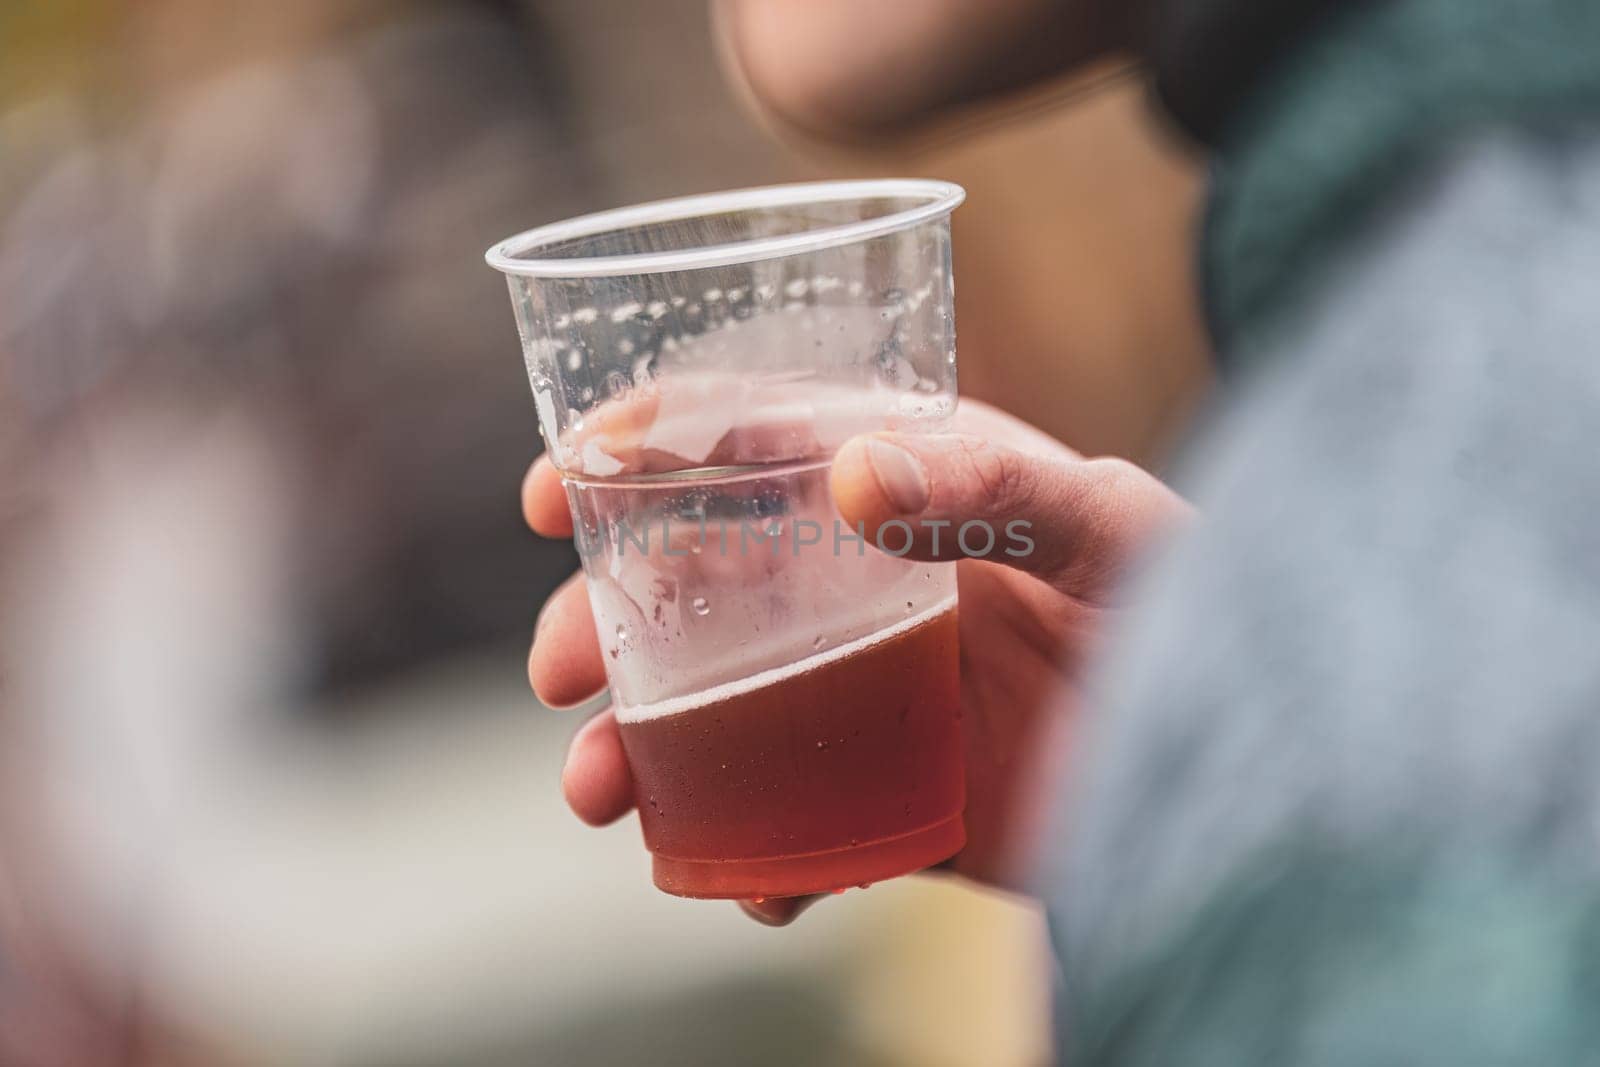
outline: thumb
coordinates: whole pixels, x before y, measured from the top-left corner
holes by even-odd
[[[882,433],[850,439],[835,457],[830,483],[838,509],[847,523],[864,525],[868,542],[899,557],[928,561],[983,558],[1035,575],[1066,593],[1092,601],[1102,600],[1129,557],[1156,531],[1189,515],[1190,506],[1158,480],[1132,463],[1117,459],[1084,460],[1023,452],[971,435],[913,435]]]

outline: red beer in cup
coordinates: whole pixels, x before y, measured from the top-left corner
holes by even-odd
[[[959,188],[934,181],[820,183],[691,198],[590,216],[529,232],[495,247],[488,259],[508,276],[545,440],[566,485],[617,716],[658,887],[686,897],[785,897],[870,883],[940,863],[964,845],[957,611],[953,569],[905,560],[911,530],[886,531],[881,545],[839,520],[827,485],[831,457],[848,437],[872,431],[934,432],[947,425],[956,401],[948,216],[963,196]]]

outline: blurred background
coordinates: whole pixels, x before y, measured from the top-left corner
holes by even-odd
[[[0,1061],[10,1064],[581,1065],[1022,1065],[1046,1060],[1049,966],[1040,919],[1028,905],[927,878],[829,900],[788,933],[757,928],[730,906],[677,901],[653,891],[634,823],[585,831],[561,804],[557,772],[578,715],[541,709],[526,688],[523,660],[537,607],[576,559],[521,526],[516,488],[540,441],[502,280],[481,263],[482,249],[509,233],[580,212],[690,192],[817,177],[928,174],[965,183],[972,196],[955,218],[963,391],[1014,411],[1083,450],[1159,465],[1207,380],[1187,258],[1199,167],[1161,137],[1136,80],[1107,70],[972,111],[928,137],[846,147],[800,138],[751,112],[722,68],[712,12],[695,0],[6,0],[0,21]]]

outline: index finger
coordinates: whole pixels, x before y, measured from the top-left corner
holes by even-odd
[[[521,502],[525,521],[534,532],[549,538],[571,538],[574,530],[565,490],[559,474],[547,456],[540,456],[531,466],[524,479],[521,490]]]

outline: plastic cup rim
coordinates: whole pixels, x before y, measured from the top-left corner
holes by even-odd
[[[908,229],[949,214],[964,201],[967,192],[956,183],[927,179],[868,179],[783,184],[673,198],[597,212],[530,229],[495,244],[485,254],[486,263],[503,274],[526,277],[571,279],[659,273],[724,266],[791,256],[855,243]],[[827,226],[803,232],[681,250],[606,256],[539,259],[526,256],[559,242],[637,226],[741,211],[876,198],[902,198],[922,201],[913,206],[874,218]]]

